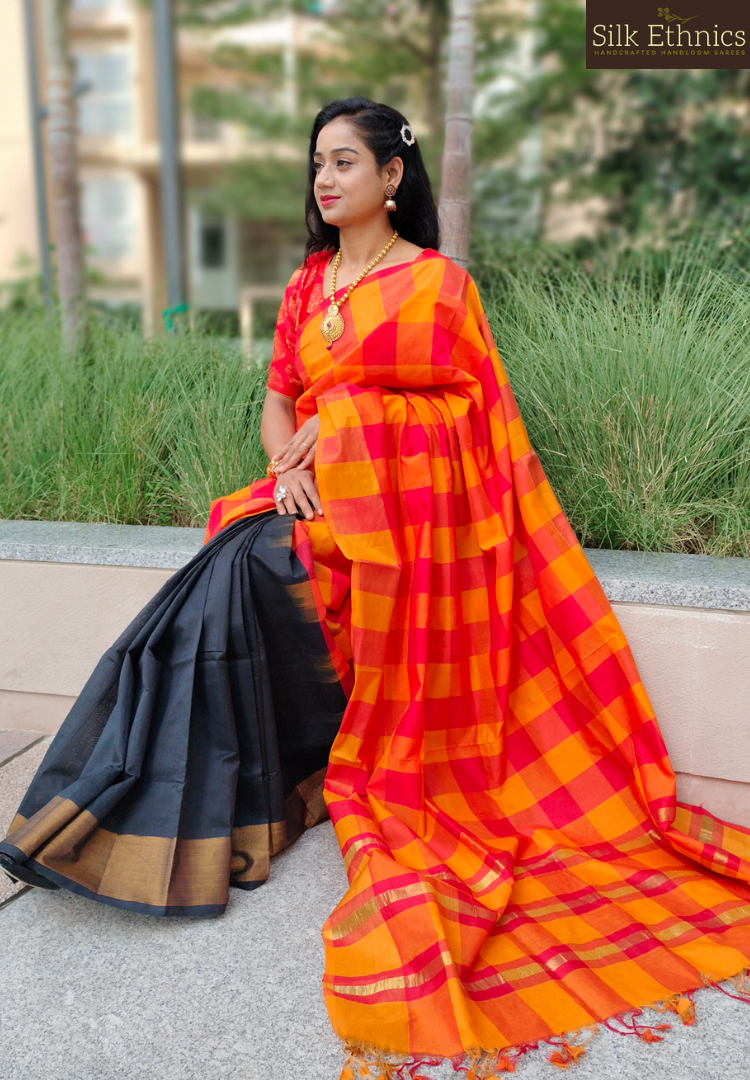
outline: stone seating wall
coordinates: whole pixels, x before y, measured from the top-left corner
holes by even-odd
[[[594,550],[587,550],[587,555],[626,634],[660,724],[677,777],[678,799],[703,806],[717,816],[750,827],[750,559]],[[165,581],[201,547],[204,530],[198,529],[0,520],[0,730],[56,732],[99,657]]]

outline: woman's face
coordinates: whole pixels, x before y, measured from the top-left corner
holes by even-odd
[[[404,168],[400,158],[396,158],[379,171],[374,156],[358,134],[355,127],[344,118],[337,118],[322,128],[318,136],[312,165],[316,173],[314,187],[315,197],[325,223],[339,228],[364,224],[384,215],[385,187],[390,181],[397,186]]]

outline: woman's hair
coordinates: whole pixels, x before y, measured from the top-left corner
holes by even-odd
[[[408,122],[401,113],[387,105],[375,103],[367,98],[353,97],[332,102],[323,108],[315,118],[311,135],[308,163],[308,183],[306,201],[306,222],[308,234],[306,254],[339,247],[339,229],[324,222],[314,195],[315,172],[313,155],[317,148],[317,139],[322,128],[336,118],[343,117],[350,121],[375,158],[377,167],[381,168],[396,156],[403,161],[403,175],[396,194],[397,210],[389,214],[390,221],[401,237],[423,248],[438,249],[440,241],[437,209],[418,143],[407,145],[401,135],[401,127]]]

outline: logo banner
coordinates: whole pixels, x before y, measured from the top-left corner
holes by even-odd
[[[586,0],[586,66],[590,69],[613,69],[746,68],[750,66],[750,3],[746,0],[673,0],[668,6],[662,6],[652,0]]]

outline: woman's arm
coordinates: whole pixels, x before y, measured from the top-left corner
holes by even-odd
[[[269,459],[279,454],[294,436],[296,429],[295,403],[293,399],[268,388],[266,395],[262,413],[260,431],[262,444]]]
[[[303,459],[312,463],[317,432],[317,416],[313,425],[310,420],[296,433],[295,400],[268,388],[261,419],[261,442],[270,459],[283,454],[287,464],[282,468],[283,478],[277,477],[274,492],[275,497],[280,487],[284,487],[285,497],[276,501],[277,511],[280,515],[297,513],[298,508],[309,521],[316,514],[323,515],[315,479],[309,468],[296,468],[292,466]],[[297,447],[296,435],[303,439],[306,429],[314,428],[315,440],[311,431],[307,433],[312,445],[308,455],[305,446]]]

